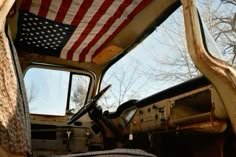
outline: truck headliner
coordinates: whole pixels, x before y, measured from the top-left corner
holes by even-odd
[[[109,0],[101,1],[82,1],[78,2],[74,1],[59,1],[52,0],[39,2],[35,0],[22,0],[21,2],[17,1],[14,9],[15,14],[9,17],[9,22],[13,37],[21,62],[23,69],[33,62],[47,63],[82,68],[88,70],[97,71],[94,69],[102,69],[110,63],[113,63],[123,56],[146,37],[176,8],[180,5],[179,1],[169,0],[137,0],[131,1],[127,0],[121,1],[113,1]]]

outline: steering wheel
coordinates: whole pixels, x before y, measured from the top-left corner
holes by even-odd
[[[86,113],[90,111],[91,109],[95,107],[96,103],[101,97],[111,86],[112,85],[108,85],[95,96],[85,105],[78,111],[68,120],[67,124],[71,124],[75,122],[75,121],[81,117]]]

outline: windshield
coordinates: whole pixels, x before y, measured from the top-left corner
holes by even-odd
[[[101,88],[102,89],[108,84],[112,84],[112,86],[103,98],[99,102],[99,104],[104,110],[115,111],[120,104],[132,99],[141,99],[151,95],[157,92],[168,88],[196,77],[200,75],[200,72],[196,69],[189,56],[187,50],[182,10],[182,6],[173,13],[152,33],[148,37],[125,56],[111,67],[106,73],[102,81]]]
[[[108,70],[105,74],[101,84],[101,90],[108,84],[112,84],[112,87],[99,102],[99,104],[104,110],[115,111],[120,104],[132,99],[137,99],[139,100],[163,90],[171,87],[196,77],[201,76],[201,74],[195,66],[189,56],[186,43],[183,14],[182,11],[182,6],[175,11],[143,41],[139,44],[130,52],[111,67]],[[224,59],[223,55],[227,55],[224,50],[225,46],[222,46],[223,37],[218,37],[221,35],[216,36],[220,26],[214,20],[219,13],[217,9],[226,10],[228,7],[219,1],[209,1],[207,4],[206,1],[198,0],[198,6],[200,5],[199,13],[203,20],[204,35],[208,51],[212,53],[211,55],[218,58]],[[215,41],[216,39],[218,45],[220,45],[220,49],[217,48]],[[228,60],[232,62],[232,57]],[[210,31],[207,30],[211,27]],[[207,10],[209,14],[206,14]]]

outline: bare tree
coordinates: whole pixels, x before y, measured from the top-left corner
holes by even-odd
[[[29,103],[31,103],[36,100],[38,92],[38,89],[37,91],[35,84],[34,86],[33,82],[31,82],[30,87],[26,89],[27,93],[28,104]]]
[[[70,104],[71,109],[70,107],[70,109],[79,110],[85,103],[88,91],[89,83],[89,78],[87,76],[79,75],[73,75],[72,80],[72,85],[70,101],[71,101]]]
[[[27,87],[26,90],[28,104],[30,104],[30,106],[29,106],[31,111],[35,111],[37,110],[37,106],[32,104],[34,103],[33,102],[37,100],[38,90],[34,83],[32,81],[29,86],[25,86]]]
[[[162,45],[162,51],[164,57],[158,55],[160,49],[156,48],[154,52],[152,49],[152,57],[156,64],[151,66],[152,69],[151,72],[147,73],[150,77],[156,80],[161,81],[166,84],[169,84],[175,82],[182,82],[190,79],[200,75],[201,74],[195,66],[191,60],[189,56],[186,44],[185,34],[184,23],[182,12],[182,8],[180,8],[172,15],[162,24],[156,28],[156,32],[152,33],[151,36],[159,45]],[[236,24],[235,1],[231,0],[226,1],[226,0],[217,1],[213,0],[199,0],[198,2],[200,6],[199,9],[201,16],[206,24],[208,28],[222,50],[222,52],[227,58],[229,62],[234,63],[236,57],[235,46],[236,41],[235,26]],[[229,9],[228,5],[233,5],[228,12],[222,15],[222,10]],[[145,48],[150,51],[150,48]]]
[[[151,34],[151,38],[156,42],[158,46],[151,52],[152,57],[155,64],[150,65],[152,70],[146,74],[152,79],[163,82],[163,84],[176,84],[190,79],[200,75],[200,73],[195,66],[190,58],[188,53],[187,48],[185,37],[184,22],[182,14],[182,8],[179,8],[175,13],[170,16],[167,20],[158,27],[157,27],[155,32]],[[147,51],[151,49],[146,47]]]
[[[133,60],[132,65],[124,65],[113,67],[113,69],[109,71],[106,75],[105,79],[103,82],[102,87],[103,87],[109,84],[112,84],[112,86],[108,93],[103,96],[99,104],[106,110],[113,110],[117,108],[120,104],[128,100],[134,99],[138,98],[140,93],[142,93],[142,90],[144,86],[147,82],[142,76],[142,75],[138,69],[138,67],[140,63],[137,61]]]
[[[236,52],[236,1],[234,0],[222,0],[218,1],[214,0],[198,0],[200,6],[199,8],[203,19],[215,40],[222,51],[222,54],[225,56],[229,63],[233,65],[235,64]]]
[[[87,91],[84,86],[81,86],[81,84],[78,84],[76,87],[76,88],[72,94],[71,99],[76,105],[77,108],[79,108],[83,106],[84,104],[84,100],[86,99]]]

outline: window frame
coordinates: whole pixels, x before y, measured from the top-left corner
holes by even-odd
[[[68,87],[66,104],[65,109],[65,114],[63,115],[48,115],[51,116],[66,116],[70,115],[68,112],[70,108],[70,100],[71,92],[72,76],[75,75],[80,75],[89,77],[90,81],[89,83],[88,90],[85,100],[85,102],[83,106],[90,100],[93,94],[94,89],[95,85],[95,80],[96,76],[95,75],[92,71],[79,69],[72,68],[64,66],[58,65],[49,64],[39,63],[33,63],[29,65],[28,65],[24,72],[23,73],[23,77],[25,77],[28,71],[29,70],[33,68],[47,69],[52,70],[64,71],[69,72],[69,80]],[[32,115],[47,115],[49,114],[33,113],[29,113]]]

